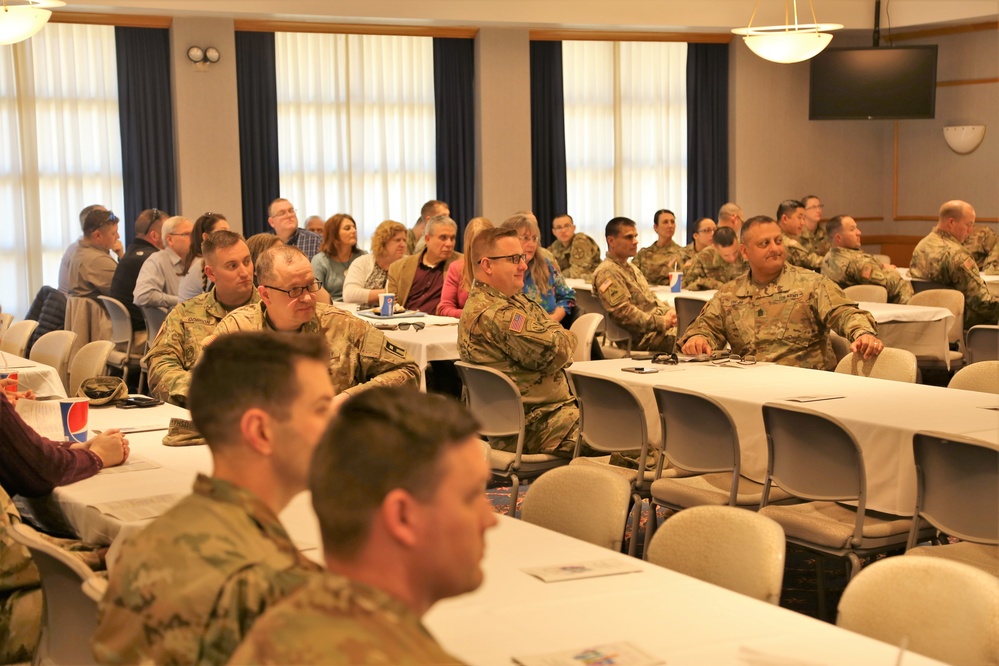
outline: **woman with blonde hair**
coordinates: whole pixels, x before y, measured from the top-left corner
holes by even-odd
[[[353,261],[347,270],[343,286],[343,301],[347,303],[367,304],[374,305],[378,303],[379,295],[385,293],[389,266],[405,255],[407,240],[407,228],[397,221],[387,220],[377,226],[371,241],[371,253],[362,256]]]
[[[575,292],[567,285],[555,259],[546,249],[539,247],[540,235],[538,224],[534,215],[529,212],[521,212],[503,222],[501,229],[516,229],[528,267],[524,280],[523,293],[543,307],[554,321],[561,322],[572,313],[575,303]]]
[[[335,301],[341,300],[346,273],[350,265],[366,252],[357,248],[357,225],[350,214],[335,214],[325,222],[320,250],[312,259],[312,265],[316,278]]]
[[[440,302],[435,312],[439,315],[460,318],[474,281],[474,269],[471,258],[471,249],[473,241],[477,234],[486,229],[490,229],[494,227],[493,223],[485,217],[476,217],[469,221],[465,228],[464,233],[463,249],[464,257],[463,261],[455,261],[449,266],[442,289]]]

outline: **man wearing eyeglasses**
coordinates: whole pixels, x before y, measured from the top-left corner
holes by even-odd
[[[522,293],[527,264],[516,229],[486,229],[477,235],[471,248],[475,283],[464,307],[459,325],[458,349],[462,361],[490,367],[505,374],[517,385],[522,397],[525,413],[525,452],[572,457],[579,431],[579,410],[570,392],[564,371],[572,362],[572,355],[577,343],[576,336],[553,320],[542,307]],[[516,438],[494,438],[490,443],[494,448],[512,451],[516,449]]]
[[[154,208],[142,211],[136,219],[134,225],[135,237],[118,263],[112,282],[110,295],[124,304],[129,311],[131,316],[133,331],[145,331],[145,320],[139,307],[134,304],[134,291],[140,270],[147,259],[163,248],[164,243],[162,231],[163,223],[169,216],[162,211]]]
[[[202,344],[206,346],[219,336],[237,331],[269,330],[291,332],[318,333],[324,336],[330,350],[329,371],[337,397],[337,403],[362,390],[375,386],[418,386],[419,368],[405,350],[386,339],[383,332],[359,318],[331,305],[317,303],[316,294],[321,286],[315,277],[311,263],[301,250],[287,245],[277,245],[263,252],[258,259],[256,269],[260,302],[237,309],[226,316]]]
[[[162,226],[162,235],[165,242],[164,249],[148,258],[140,269],[133,294],[134,305],[141,306],[171,308],[179,302],[178,296],[180,280],[184,273],[184,259],[190,250],[193,223],[188,217],[176,216],[167,219]]]
[[[800,239],[805,223],[805,207],[802,202],[788,199],[780,203],[777,210],[776,217],[783,234],[783,246],[785,250],[787,262],[793,265],[818,272],[821,268],[822,257],[808,250],[802,243]]]
[[[600,263],[600,248],[594,240],[584,233],[577,233],[573,218],[567,214],[553,218],[552,227],[556,239],[548,249],[555,258],[564,277],[591,280],[593,272]]]
[[[113,250],[120,257],[123,253],[119,239],[118,228],[119,219],[115,214],[101,207],[92,209],[85,217],[83,223],[83,237],[78,242],[78,247],[69,264],[70,288],[70,296],[94,298],[100,295],[109,295],[112,281],[118,263],[109,255]]]
[[[803,229],[799,241],[808,252],[813,253],[821,257],[827,254],[831,247],[831,241],[828,234],[827,225],[822,222],[824,207],[820,199],[815,195],[807,195],[801,199],[805,209],[805,217]]]
[[[638,244],[638,233],[635,221],[624,217],[615,217],[607,223],[605,230],[608,247],[607,256],[594,273],[593,288],[608,316],[616,324],[631,333],[632,349],[638,351],[654,351],[673,352],[677,320],[675,311],[667,305],[660,302],[652,292],[644,274],[628,260],[636,255]]]
[[[296,209],[287,199],[279,198],[272,201],[268,208],[268,223],[273,229],[275,234],[287,245],[297,247],[311,260],[320,250],[322,239],[320,235],[304,229],[299,229]]]

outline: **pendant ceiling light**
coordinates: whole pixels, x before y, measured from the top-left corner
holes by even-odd
[[[48,21],[51,15],[50,7],[66,6],[62,0],[2,0],[2,8],[0,8],[0,45],[12,44],[29,38],[41,30]]]
[[[757,0],[748,28],[733,28],[732,32],[742,36],[746,44],[755,54],[769,61],[781,63],[793,63],[810,59],[822,51],[830,42],[833,36],[827,32],[843,28],[843,24],[818,24],[811,0],[809,1],[813,22],[808,24],[798,24],[797,0],[785,0],[785,25],[757,27],[752,25],[761,0]],[[793,14],[793,23],[789,22]]]

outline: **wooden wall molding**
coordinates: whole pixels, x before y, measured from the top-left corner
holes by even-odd
[[[999,29],[999,21],[988,22],[932,28],[896,33],[889,33],[886,35],[888,42],[897,41],[904,41],[939,36],[993,30]]]
[[[936,86],[939,87],[945,87],[971,85],[987,84],[992,83],[999,83],[999,77],[995,77],[993,78],[971,79],[963,79],[943,81],[937,81]]]
[[[246,20],[234,20],[235,31],[254,32],[289,32],[376,35],[409,36],[449,38],[475,38],[479,32],[477,27],[451,27],[357,24],[348,24],[313,22]]]
[[[163,28],[169,29],[172,25],[172,17],[166,16],[107,14],[53,11],[50,21],[56,23],[98,25],[109,25],[118,27]]]
[[[675,42],[729,44],[735,35],[729,33],[671,33],[622,31],[562,30],[531,30],[528,37],[532,41],[610,41],[633,42]]]

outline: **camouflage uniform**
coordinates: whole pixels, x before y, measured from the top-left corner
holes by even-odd
[[[783,233],[783,244],[786,251],[787,259],[788,264],[818,272],[821,268],[822,262],[822,257],[807,250],[798,239]]]
[[[718,289],[721,285],[732,280],[748,271],[748,264],[740,254],[734,263],[728,263],[720,254],[713,244],[696,254],[689,267],[684,270],[682,281],[682,288],[694,291],[703,290]]]
[[[888,302],[902,304],[908,303],[913,293],[911,285],[894,269],[885,269],[877,259],[859,249],[840,247],[833,247],[822,260],[821,274],[837,283],[842,288],[855,285],[873,284],[883,287],[888,291]]]
[[[99,624],[94,637],[94,653],[99,663],[225,664],[254,621],[268,608],[301,586],[321,568],[300,553],[273,512],[253,493],[228,482],[198,475],[192,493],[124,544],[101,605]]]
[[[999,300],[992,296],[980,274],[979,268],[972,257],[953,235],[946,231],[935,229],[918,243],[913,252],[910,268],[910,276],[929,280],[946,285],[963,293],[965,297],[964,329],[979,324],[996,324],[999,317]]]
[[[351,394],[376,386],[399,386],[408,384],[414,387],[418,386],[420,375],[419,368],[405,350],[386,339],[383,332],[357,317],[333,306],[319,303],[312,320],[299,329],[304,333],[317,333],[324,336],[330,351],[329,371],[335,391]],[[262,302],[235,310],[219,323],[210,339],[205,340],[206,345],[217,336],[238,331],[273,330],[266,316],[266,305]]]
[[[826,223],[820,220],[815,231],[811,231],[805,226],[798,240],[808,253],[812,253],[821,257],[827,254],[831,248],[831,244],[828,239]]]
[[[219,301],[214,288],[208,292],[178,304],[169,314],[144,359],[149,368],[148,377],[150,394],[163,401],[185,406],[191,378],[190,372],[200,355],[202,342],[229,312]],[[258,292],[253,290],[249,304],[258,303],[260,299]]]
[[[653,285],[669,285],[669,275],[671,271],[683,270],[683,265],[687,259],[685,248],[670,240],[669,245],[661,247],[656,243],[640,250],[633,261],[633,265],[641,271],[649,283]]]
[[[576,233],[567,247],[557,238],[548,250],[555,258],[564,277],[582,279],[589,281],[595,268],[599,265],[601,252],[599,247],[593,239],[582,233]]]
[[[464,307],[459,324],[458,347],[461,360],[495,369],[509,376],[519,389],[525,408],[525,452],[544,453],[568,457],[573,453],[579,430],[579,410],[569,389],[564,369],[570,365],[577,340],[575,335],[550,318],[543,308],[523,294],[508,297],[489,285],[476,283]],[[504,438],[491,441],[494,448],[515,451],[516,438]]]
[[[999,243],[997,243],[983,262],[982,272],[988,275],[999,275]]]
[[[783,270],[774,281],[763,287],[754,286],[749,273],[723,286],[687,329],[678,344],[682,346],[689,339],[698,335],[705,337],[713,349],[722,349],[727,341],[736,355],[755,355],[758,360],[799,367],[832,370],[836,361],[827,334],[831,328],[852,342],[862,334],[878,335],[874,318],[847,298],[835,283],[811,271],[786,264]]]
[[[660,302],[652,292],[643,274],[633,264],[626,262],[622,263],[609,257],[600,264],[594,274],[593,288],[608,316],[617,324],[632,334],[632,349],[640,351],[672,351],[674,347],[676,328],[667,326],[665,317],[673,310],[668,306]]]
[[[995,250],[997,246],[999,238],[996,233],[989,227],[980,225],[976,225],[963,243],[964,248],[969,252],[981,270],[985,270],[987,257],[991,254],[995,254],[999,257]]]
[[[313,577],[308,584],[278,604],[257,621],[231,659],[233,664],[394,664],[462,664],[444,650],[422,625],[418,616],[401,601],[380,590],[335,574]]]

